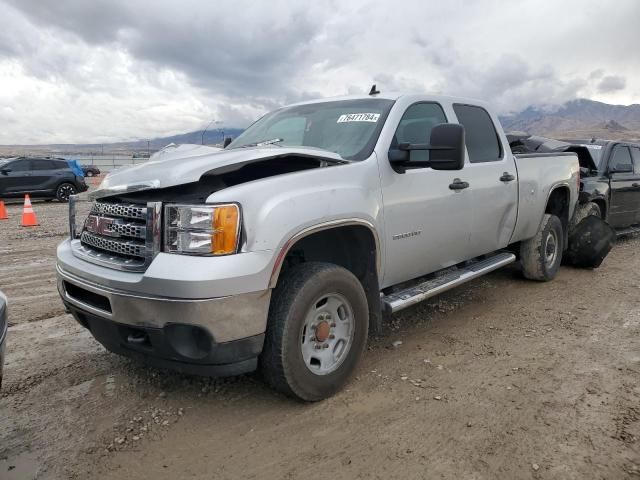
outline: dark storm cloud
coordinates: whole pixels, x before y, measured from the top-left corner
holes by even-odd
[[[43,28],[54,28],[75,35],[88,44],[122,48],[141,62],[141,70],[149,62],[161,67],[174,69],[185,73],[193,83],[207,90],[222,92],[227,96],[238,97],[250,92],[257,98],[287,91],[296,72],[305,67],[311,58],[310,51],[314,38],[321,28],[320,13],[306,6],[286,5],[277,2],[261,5],[251,2],[236,1],[228,4],[209,2],[144,2],[137,4],[127,1],[99,1],[66,0],[51,2],[43,2],[36,0],[11,0],[12,5],[32,21]]]
[[[0,123],[0,143],[39,141],[102,141],[177,133],[204,127],[213,117],[229,126],[245,126],[267,110],[309,98],[367,92],[373,82],[382,90],[421,91],[478,98],[490,102],[501,113],[520,110],[530,105],[555,105],[580,97],[631,103],[640,97],[640,65],[630,60],[629,46],[640,42],[640,31],[635,27],[640,14],[640,1],[620,0],[613,5],[589,0],[503,2],[498,0],[404,0],[396,3],[367,0],[301,2],[293,0],[250,1],[162,0],[0,0]]]
[[[599,92],[606,93],[618,91],[624,89],[626,85],[626,79],[621,76],[606,76],[602,78],[597,87]]]

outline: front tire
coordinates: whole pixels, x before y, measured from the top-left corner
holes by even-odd
[[[56,199],[61,202],[68,202],[70,196],[76,194],[76,188],[73,184],[69,183],[63,183],[59,185],[56,191]]]
[[[310,262],[297,265],[284,273],[273,293],[270,307],[264,348],[260,358],[260,370],[267,383],[284,394],[306,401],[318,401],[328,397],[339,391],[352,375],[365,348],[368,333],[369,313],[365,292],[359,280],[349,271],[339,266],[326,263]]]
[[[589,202],[577,206],[576,211],[569,225],[569,235],[571,236],[573,232],[579,223],[583,220],[589,216],[595,216],[602,219],[602,213],[599,205],[593,202]]]
[[[529,279],[539,281],[550,281],[555,277],[560,267],[561,262],[564,249],[564,237],[562,224],[560,220],[557,216],[549,214],[545,214],[538,232],[534,237],[521,243],[520,250],[520,257],[523,275]]]

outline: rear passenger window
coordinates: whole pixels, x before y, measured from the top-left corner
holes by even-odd
[[[58,170],[62,169],[66,169],[70,167],[66,161],[62,161],[54,160],[52,162],[52,169]]]
[[[611,159],[610,166],[610,172],[615,173],[633,173],[633,164],[630,152],[627,146],[620,145],[616,146]]]
[[[476,163],[496,161],[502,159],[502,150],[498,135],[493,123],[487,111],[481,107],[468,105],[456,104],[453,107],[460,124],[464,125],[467,151],[471,163]]]
[[[35,159],[31,161],[33,170],[49,170],[53,169],[53,162],[49,160],[45,160]]]
[[[391,145],[391,149],[397,149],[399,144],[403,143],[418,144],[430,144],[431,129],[436,125],[447,122],[444,112],[440,105],[433,103],[419,103],[411,106],[407,109],[399,123]],[[415,150],[410,152],[410,162],[422,162],[429,161],[429,150]]]

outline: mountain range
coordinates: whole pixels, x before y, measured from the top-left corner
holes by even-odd
[[[623,139],[632,140],[640,140],[640,104],[625,105],[614,105],[586,99],[578,99],[567,102],[560,106],[551,107],[547,106],[531,106],[519,113],[501,117],[501,121],[506,131],[518,131],[560,139],[599,138],[617,140]]]

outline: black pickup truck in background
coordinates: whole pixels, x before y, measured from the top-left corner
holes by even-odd
[[[579,197],[579,206],[572,222],[575,225],[586,216],[594,215],[606,220],[620,235],[640,230],[640,144],[622,141],[593,140],[576,140],[564,141],[518,133],[507,134],[513,153],[554,152],[574,152],[578,154],[581,171],[581,181]]]

